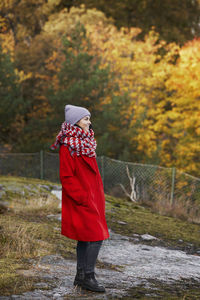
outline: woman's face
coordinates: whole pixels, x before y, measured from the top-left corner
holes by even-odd
[[[91,123],[90,118],[91,117],[87,116],[83,118],[78,122],[77,121],[77,125],[78,125],[86,132],[90,131],[89,130],[89,127]]]

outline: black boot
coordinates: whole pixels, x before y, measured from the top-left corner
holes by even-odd
[[[91,273],[85,274],[85,277],[82,284],[82,288],[95,292],[105,292],[105,290],[104,286],[99,284],[95,278],[94,273],[95,272]]]
[[[81,286],[82,286],[82,285],[84,278],[85,274],[83,269],[77,269],[77,271],[74,282],[75,287],[76,285]]]

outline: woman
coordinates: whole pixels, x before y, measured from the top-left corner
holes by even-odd
[[[109,235],[105,217],[105,202],[103,186],[96,160],[96,142],[94,138],[94,133],[91,128],[90,113],[86,108],[72,105],[65,105],[65,121],[62,125],[61,130],[56,139],[55,144],[51,146],[54,150],[57,146],[61,146],[59,154],[60,160],[60,178],[62,185],[62,228],[61,233],[67,237],[78,241],[77,244],[77,272],[75,277],[74,284],[86,289],[97,292],[104,292],[105,288],[97,282],[94,271],[98,254],[103,240],[107,239]]]

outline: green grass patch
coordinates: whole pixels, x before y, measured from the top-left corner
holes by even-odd
[[[194,224],[171,217],[163,216],[156,213],[151,212],[151,210],[140,206],[125,199],[110,197],[112,196],[106,196],[107,203],[106,206],[107,215],[107,220],[109,227],[113,229],[115,232],[129,236],[133,236],[133,234],[143,234],[147,233],[165,241],[169,245],[174,246],[179,245],[178,241],[182,240],[184,244],[191,243],[195,245],[196,247],[200,247],[200,227],[198,224]],[[122,221],[128,223],[125,225],[119,224],[118,221]]]
[[[8,258],[1,258],[0,261],[0,287],[1,295],[3,295],[7,296],[13,294],[19,294],[24,292],[33,290],[34,288],[34,284],[39,281],[39,279],[33,276],[25,277],[24,276],[17,273],[17,270],[22,269],[28,269],[30,268],[30,264],[24,259],[23,260]]]

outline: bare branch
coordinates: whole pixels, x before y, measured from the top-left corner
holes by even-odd
[[[128,192],[122,184],[119,184],[127,197],[129,197],[131,201],[136,202],[137,200],[137,195],[135,185],[136,177],[135,179],[134,174],[133,172],[132,176],[131,178],[130,172],[127,164],[126,169],[127,175],[129,179],[131,191],[130,195]]]

